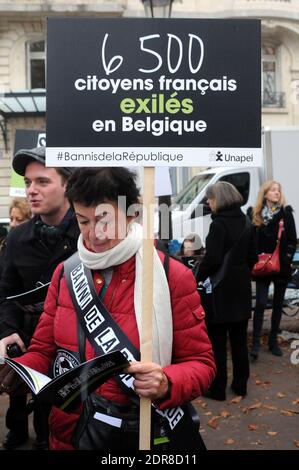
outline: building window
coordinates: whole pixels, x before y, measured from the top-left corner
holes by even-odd
[[[30,41],[27,45],[28,69],[28,86],[30,89],[41,88],[45,88],[45,43],[44,39],[39,41]]]
[[[277,58],[277,48],[271,45],[263,45],[262,48],[262,99],[263,107],[277,107],[279,108],[284,107],[284,93],[280,92],[279,89],[278,61]]]

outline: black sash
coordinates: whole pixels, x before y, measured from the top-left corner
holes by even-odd
[[[94,285],[91,270],[85,267],[79,258],[78,253],[76,253],[64,262],[66,279],[68,287],[80,324],[87,337],[97,354],[102,355],[119,349],[126,356],[129,361],[140,361],[140,352],[129,340],[118,325],[113,319],[108,311],[97,295]],[[169,427],[171,448],[186,450],[205,450],[205,446],[196,426],[192,420],[189,413],[189,405],[184,405],[162,411],[154,407],[155,411],[166,419]],[[131,375],[121,374],[115,378],[123,390],[130,395],[131,400],[135,402],[139,399],[134,391],[133,384],[134,379]]]

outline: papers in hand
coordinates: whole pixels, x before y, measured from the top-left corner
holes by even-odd
[[[71,369],[59,376],[53,379],[31,368],[18,363],[14,360],[10,358],[0,358],[17,372],[32,391],[35,394],[43,401],[48,402],[66,412],[70,412],[80,404],[86,397],[107,380],[119,373],[130,363],[120,351],[116,351],[111,353],[100,356],[85,362]]]
[[[9,296],[0,300],[3,302],[5,301],[16,302],[21,305],[37,304],[43,302],[44,302],[48,289],[50,282],[45,284],[39,283],[39,285],[35,288],[24,292]]]

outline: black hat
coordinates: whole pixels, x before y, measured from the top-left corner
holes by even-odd
[[[45,147],[39,147],[31,149],[20,149],[15,155],[13,159],[12,165],[15,172],[23,177],[25,174],[26,168],[28,164],[35,161],[45,165]],[[70,176],[72,172],[72,168],[59,168],[64,173],[66,177]]]

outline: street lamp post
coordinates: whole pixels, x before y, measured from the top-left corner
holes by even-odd
[[[146,214],[148,222],[144,228],[144,236],[142,248],[143,252],[142,287],[142,319],[141,317],[142,328],[140,336],[140,342],[141,362],[152,362],[152,322],[153,300],[153,248],[154,246],[152,238],[153,232],[153,212],[150,208],[154,200],[154,181],[155,171],[154,167],[144,168],[144,214]],[[142,396],[140,399],[140,407],[139,446],[140,450],[151,450],[151,400]],[[173,0],[141,0],[144,6],[147,17],[161,16],[166,18],[167,7],[168,5],[168,17],[170,17]],[[159,232],[161,233],[161,222]]]
[[[164,246],[160,247],[168,251],[168,243],[172,238],[172,220],[170,208],[171,204],[171,195],[166,195],[164,196],[159,196],[159,206],[165,205],[168,209],[165,214],[161,212],[163,211],[159,211],[159,238]],[[146,16],[154,18],[154,17],[171,18],[172,6],[174,0],[141,0],[143,4],[145,11]]]
[[[162,17],[166,18],[166,17],[170,18],[171,17],[172,5],[174,1],[175,0],[141,0],[143,4],[145,11],[147,17]]]

